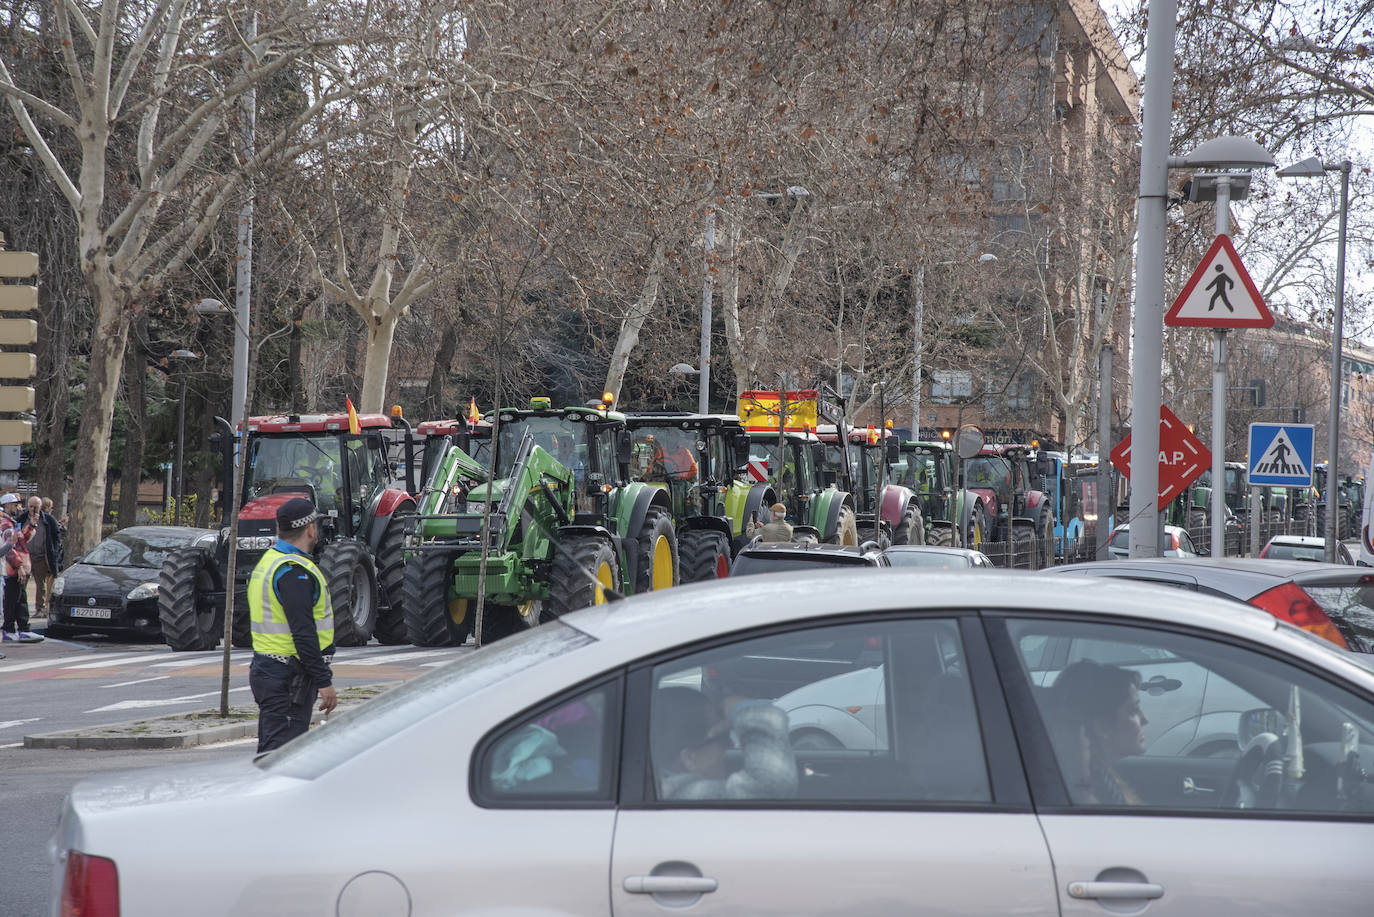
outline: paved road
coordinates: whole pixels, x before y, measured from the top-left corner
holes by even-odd
[[[0,659],[0,748],[20,746],[24,735],[112,723],[217,706],[220,697],[223,651],[174,653],[164,645],[120,643],[111,641],[82,643],[48,640],[38,644],[3,643],[6,659]],[[336,686],[401,682],[472,651],[472,647],[440,648],[373,646],[340,649],[333,660]],[[235,649],[231,652],[230,704],[252,705],[247,676],[252,651]]]
[[[50,640],[38,644],[3,644],[6,659],[0,660],[0,823],[5,843],[3,872],[0,881],[0,914],[4,917],[44,917],[48,914],[52,870],[48,845],[65,795],[82,778],[97,773],[254,754],[256,738],[193,748],[161,751],[73,751],[22,748],[23,735],[124,721],[217,706],[223,653],[173,653],[164,645],[92,640],[84,643]],[[340,649],[333,664],[339,686],[401,682],[473,651],[473,647],[437,649],[372,646]],[[231,704],[252,705],[247,686],[249,650],[231,651]]]

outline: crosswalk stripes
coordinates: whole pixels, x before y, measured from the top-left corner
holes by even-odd
[[[340,658],[337,654],[334,662],[334,666],[368,666],[407,662],[411,660],[439,655],[452,655],[453,648],[424,651],[405,651],[376,655],[372,655],[362,659],[355,659],[351,657]]]
[[[66,665],[60,667],[69,670],[78,670],[104,668],[167,658],[169,651],[165,650],[161,652],[130,657],[120,657],[108,658],[76,665]]]
[[[157,652],[99,653],[95,652],[0,664],[0,677],[11,673],[28,672],[41,669],[70,672],[128,667],[132,670],[145,669],[177,670],[222,664],[223,649],[190,653],[175,653],[165,649]],[[407,665],[415,661],[441,656],[446,658],[418,664],[428,667],[441,665],[467,650],[461,647],[431,649],[410,647],[373,645],[375,646],[338,648],[333,661],[334,666],[350,667],[392,665]],[[232,651],[230,658],[231,667],[242,669],[252,661],[252,650],[239,648]]]

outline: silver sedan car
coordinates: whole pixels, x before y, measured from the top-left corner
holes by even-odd
[[[1374,897],[1374,786],[1364,769],[1374,758],[1374,673],[1356,658],[1255,608],[1127,582],[988,572],[973,585],[966,573],[862,570],[702,583],[584,610],[479,651],[401,686],[268,755],[90,779],[73,789],[54,836],[54,914],[421,917],[466,914],[615,915],[877,914],[1218,915],[1365,913]],[[866,739],[822,740],[815,706],[833,706],[865,725]]]

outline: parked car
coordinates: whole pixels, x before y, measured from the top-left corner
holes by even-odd
[[[1374,897],[1374,789],[1359,762],[1374,760],[1374,672],[1357,658],[1257,610],[1180,590],[1165,604],[1157,590],[1119,581],[985,571],[972,589],[966,572],[851,570],[694,584],[575,612],[436,668],[266,755],[119,773],[80,782],[64,804],[54,840],[54,885],[67,912],[133,915],[222,915],[547,913],[631,917],[690,907],[693,914],[943,913],[1093,915],[1103,912],[1253,917],[1254,913],[1363,914]],[[875,669],[872,749],[796,747],[778,699],[838,675]],[[1106,704],[1099,732],[1116,736],[1108,759],[1066,702]],[[1118,689],[1096,693],[1073,688],[1079,673],[1102,670]]]
[[[130,527],[116,532],[79,557],[54,580],[46,635],[55,637],[89,633],[123,634],[162,639],[157,606],[159,576],[164,558],[173,551],[199,544],[214,548],[218,534],[215,530],[181,526],[149,526]]]
[[[1260,553],[1261,558],[1284,560],[1298,560],[1318,562],[1325,562],[1326,541],[1324,537],[1296,535],[1276,535],[1269,540]],[[1346,545],[1338,542],[1336,546],[1336,562],[1340,564],[1353,565],[1355,561]]]
[[[1199,558],[1180,560],[1138,558],[1062,566],[1045,572],[1060,575],[1118,577],[1164,585],[1227,598],[1257,607],[1343,647],[1364,653],[1374,653],[1374,575],[1346,565],[1317,564],[1307,561],[1242,558]]]
[[[990,568],[994,566],[989,558],[981,552],[973,549],[924,545],[893,545],[882,551],[892,567],[916,567],[928,569],[947,569]]]
[[[806,542],[754,543],[741,550],[733,562],[730,575],[735,576],[765,573],[800,571],[806,569],[838,570],[847,567],[886,567],[890,565],[887,558],[879,550],[863,550],[850,546]]]
[[[1199,555],[1189,534],[1183,527],[1172,525],[1164,525],[1165,544],[1164,557],[1195,557]],[[1129,554],[1129,524],[1123,524],[1113,530],[1108,541],[1108,554],[1114,558],[1127,558]]]

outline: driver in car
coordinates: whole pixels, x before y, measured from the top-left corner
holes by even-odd
[[[1096,805],[1138,805],[1144,802],[1114,767],[1122,758],[1143,753],[1145,746],[1143,727],[1149,722],[1140,707],[1139,690],[1141,679],[1139,671],[1084,660],[1072,664],[1061,671],[1050,689],[1049,721],[1054,746],[1075,804]]]

